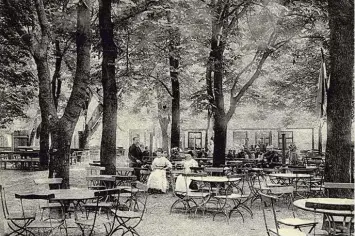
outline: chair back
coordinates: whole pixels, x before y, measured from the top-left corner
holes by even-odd
[[[116,213],[120,204],[119,201],[119,196],[122,191],[122,189],[118,188],[112,188],[114,189],[110,189],[98,190],[94,192],[94,196],[96,197],[96,205],[93,209],[94,213],[94,217],[92,221],[91,222],[90,229],[91,227],[90,232],[88,235],[93,236],[96,223],[98,216],[99,215],[101,210],[100,203],[107,201],[109,198],[112,202],[112,205],[115,212]],[[113,223],[109,226],[113,228],[115,219],[113,216]]]
[[[143,201],[140,202],[143,204],[142,214],[140,218],[140,222],[141,221],[145,211],[146,211],[146,207],[149,194],[148,191],[148,185],[143,183],[139,181],[135,181],[134,186],[135,184],[135,188],[137,188],[142,196],[143,197]],[[125,192],[124,188],[122,191],[123,192]],[[136,197],[140,197],[138,196],[136,195]]]
[[[285,194],[293,194],[294,190],[294,186],[279,186],[275,187],[271,187],[270,190],[271,193],[274,194],[280,195]]]
[[[104,176],[88,176],[86,177],[88,189],[93,189],[95,190],[100,189],[104,189],[109,187],[110,183],[112,183],[114,184],[116,180],[114,176],[110,177]]]
[[[327,197],[328,196],[329,198],[330,194],[330,191],[333,190],[341,190],[350,196],[350,194],[353,198],[354,194],[354,183],[348,183],[330,182],[324,182],[324,189]]]
[[[224,173],[224,168],[222,167],[205,167],[205,172],[210,175],[216,174],[217,175],[223,175]]]
[[[127,176],[132,175],[132,174],[134,170],[134,168],[130,167],[116,167],[116,171],[117,175],[123,175]]]
[[[100,172],[106,169],[104,168],[106,167],[98,166],[89,166],[85,168],[87,172],[87,176],[94,175],[100,175]]]
[[[30,193],[32,194],[15,194],[15,198],[22,200],[24,199],[33,200],[49,200],[55,197],[55,194],[34,194]]]
[[[341,211],[349,211],[353,212],[354,210],[354,205],[344,205],[332,204],[328,204],[312,202],[310,201],[311,202],[306,202],[305,205],[306,207],[316,209],[332,210]]]
[[[347,189],[354,190],[354,183],[344,183],[328,182],[324,182],[324,188],[327,189]]]
[[[267,214],[267,209],[270,207],[273,215],[274,224],[276,224],[271,228],[275,228],[276,230],[277,235],[279,235],[277,219],[276,211],[274,205],[275,207],[275,203],[278,199],[278,197],[260,192],[260,196],[262,204],[261,204],[262,206],[263,216],[266,229],[268,235],[270,235],[269,232],[270,228],[268,224],[267,220],[269,217]]]
[[[34,179],[34,183],[37,185],[46,185],[50,186],[52,185],[60,188],[61,185],[63,180],[62,178],[48,178],[46,179]]]
[[[23,217],[25,217],[26,213],[25,214],[24,200],[28,200],[31,202],[27,205],[32,207],[34,206],[38,208],[39,211],[40,209],[40,205],[39,201],[44,199],[48,207],[49,204],[51,199],[55,198],[55,194],[43,193],[45,194],[28,193],[30,194],[15,194],[15,198],[19,199],[21,204],[22,214]],[[51,211],[49,211],[49,216],[47,220],[50,224],[52,229],[52,219],[54,219],[54,217],[51,217]],[[64,220],[63,208],[62,210],[61,208],[61,214],[63,218],[62,220]],[[38,200],[36,201],[33,200]]]

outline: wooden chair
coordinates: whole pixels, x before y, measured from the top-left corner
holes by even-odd
[[[44,221],[42,216],[41,219],[36,219],[30,222],[26,227],[26,231],[30,233],[32,235],[37,235],[42,234],[38,231],[42,230],[47,233],[52,234],[55,229],[59,229],[60,230],[63,228],[64,224],[64,214],[63,212],[61,213],[62,219],[54,218],[51,215],[51,211],[48,211],[48,216]],[[30,203],[33,207],[33,204],[37,205],[40,210],[39,205],[40,207],[39,201],[44,200],[48,205],[50,200],[54,198],[56,196],[53,194],[15,194],[15,198],[20,199],[21,204],[21,208],[23,216],[25,216],[25,211],[24,202],[25,200]],[[37,230],[37,233],[34,233],[35,230]]]
[[[281,228],[277,216],[275,208],[275,203],[278,199],[278,197],[260,192],[260,196],[262,203],[262,208],[264,220],[266,231],[268,236],[272,235],[281,236],[306,236],[306,234],[294,228]],[[270,219],[270,217],[273,221],[273,227],[268,227],[272,224],[269,225],[268,219]],[[271,208],[272,216],[271,218],[268,214],[268,208]]]
[[[35,220],[35,212],[25,212],[21,213],[17,212],[9,212],[9,210],[7,204],[5,192],[5,190],[0,184],[0,196],[2,208],[4,219],[7,224],[9,231],[7,235],[9,236],[12,235],[25,235],[29,232],[27,228],[30,223]]]

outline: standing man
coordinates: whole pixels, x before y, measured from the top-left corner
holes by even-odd
[[[141,167],[142,163],[143,154],[141,149],[140,148],[139,143],[139,139],[138,137],[134,137],[133,140],[133,144],[129,147],[129,151],[128,156],[130,160],[130,162],[129,166],[134,168],[134,175],[136,175],[138,181],[140,181],[140,169],[136,169]]]

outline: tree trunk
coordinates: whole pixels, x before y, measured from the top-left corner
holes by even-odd
[[[115,60],[117,56],[117,49],[113,39],[113,25],[111,21],[111,0],[99,0],[99,24],[103,50],[102,71],[103,99],[103,124],[100,157],[100,161],[102,166],[106,167],[104,173],[113,175],[116,174],[116,139],[117,117],[117,89],[115,77]]]
[[[52,149],[54,165],[52,170],[56,173],[54,177],[62,178],[63,180],[61,188],[69,188],[69,163],[71,139],[77,122],[81,112],[85,107],[85,103],[90,95],[87,90],[90,82],[90,61],[91,39],[91,8],[90,1],[80,1],[77,7],[77,35],[76,37],[77,53],[76,71],[73,85],[73,89],[64,113],[60,120],[53,120],[52,125]]]
[[[207,112],[207,124],[206,128],[205,141],[205,151],[208,146],[209,140],[209,131],[210,127],[211,119],[212,114],[210,109],[208,107]]]
[[[340,0],[336,1],[328,0],[329,10],[330,42],[330,86],[328,91],[327,110],[327,135],[326,158],[325,181],[336,182],[353,182],[353,167],[352,163],[353,155],[352,151],[353,147],[351,140],[351,135],[353,108],[353,82],[354,76],[353,72],[354,60],[354,5],[353,1]]]
[[[178,48],[180,44],[180,33],[178,28],[174,28],[169,31],[170,36],[169,49],[169,55],[170,75],[171,79],[172,97],[172,105],[171,138],[171,148],[180,147],[180,91],[178,74],[179,66],[179,52]]]
[[[162,147],[163,151],[168,153],[169,147],[169,139],[168,132],[169,118],[163,117],[159,117],[159,121],[161,129],[162,137]]]
[[[214,28],[211,43],[211,47],[210,60],[213,61],[212,71],[213,73],[213,88],[214,104],[213,108],[214,120],[214,145],[213,162],[213,166],[219,166],[225,164],[225,155],[227,132],[227,121],[224,106],[223,81],[223,60],[224,46],[224,42],[219,39],[218,32],[221,32],[221,25],[216,24]]]
[[[40,151],[39,155],[40,161],[40,169],[47,169],[49,162],[49,135],[50,119],[56,117],[56,111],[54,106],[52,92],[51,94],[50,75],[48,65],[47,54],[46,50],[44,51],[38,48],[38,51],[34,52],[34,57],[37,68],[37,70],[39,81],[39,104],[41,111],[41,116],[40,139]]]
[[[55,43],[55,58],[56,56],[55,65],[55,69],[52,80],[52,94],[54,101],[56,109],[57,109],[61,90],[61,82],[60,78],[61,74],[60,74],[63,55],[60,49],[60,44],[59,40],[56,40]]]

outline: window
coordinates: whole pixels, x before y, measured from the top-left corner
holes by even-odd
[[[188,132],[188,148],[191,149],[201,149],[202,145],[202,132]]]
[[[267,146],[268,145],[272,144],[272,141],[270,137],[272,137],[272,135],[271,131],[257,131],[255,134],[255,141],[256,145],[260,145],[263,144]]]
[[[286,148],[288,148],[288,147],[292,142],[293,144],[293,131],[279,131],[278,134],[278,147],[281,148],[282,148],[282,134],[285,134],[286,142]]]
[[[1,135],[0,138],[0,147],[8,147],[8,140],[6,139],[7,138]]]
[[[248,145],[248,140],[247,140],[248,138],[247,131],[234,131],[233,134],[233,145],[236,146]]]

